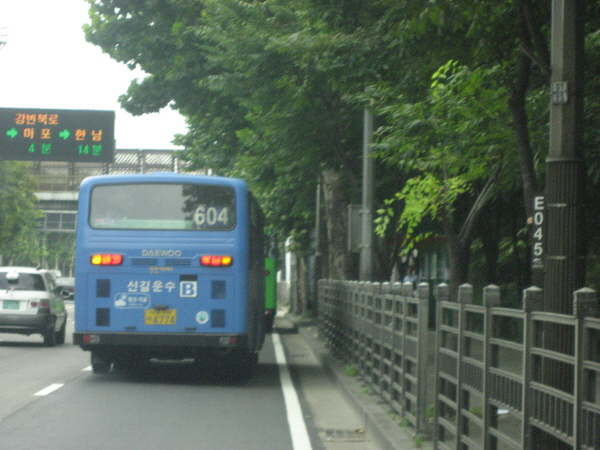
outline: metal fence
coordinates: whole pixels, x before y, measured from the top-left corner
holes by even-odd
[[[427,396],[427,387],[432,388],[433,376],[427,383],[428,373],[435,367],[430,349],[434,348],[435,336],[428,331],[429,287],[425,284],[419,286],[419,296],[414,296],[413,285],[344,282],[320,280],[319,285],[319,319],[320,329],[334,353],[350,364],[355,364],[364,380],[397,412],[403,415],[418,431],[426,428]]]
[[[544,294],[535,286],[524,291],[522,309],[500,308],[500,289],[494,285],[484,288],[483,300],[475,305],[472,285],[461,285],[457,300],[450,299],[448,285],[442,284],[435,289],[436,310],[436,331],[431,331],[428,325],[430,287],[423,282],[414,293],[412,284],[365,283],[321,280],[319,284],[319,312],[321,332],[331,349],[349,364],[355,364],[363,378],[390,408],[408,419],[418,432],[433,438],[435,449],[600,449],[600,308],[595,290],[583,289],[573,293],[573,316],[540,312]]]

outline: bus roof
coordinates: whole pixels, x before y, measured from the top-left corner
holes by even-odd
[[[187,182],[211,184],[224,184],[243,189],[247,189],[247,183],[241,179],[225,177],[205,175],[194,175],[182,173],[170,172],[155,172],[157,173],[135,174],[122,174],[100,175],[85,178],[81,183],[81,187],[91,184],[95,185],[100,184],[135,183],[160,182]]]

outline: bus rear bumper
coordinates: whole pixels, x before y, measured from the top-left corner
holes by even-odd
[[[146,353],[178,353],[191,355],[203,350],[245,349],[249,346],[248,336],[244,334],[204,334],[174,333],[170,334],[158,333],[78,332],[73,333],[73,343],[88,351],[101,350],[137,349]]]

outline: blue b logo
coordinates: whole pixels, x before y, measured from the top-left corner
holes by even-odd
[[[180,297],[197,297],[197,281],[181,281],[180,284]]]

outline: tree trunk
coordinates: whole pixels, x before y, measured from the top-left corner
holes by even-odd
[[[496,233],[482,233],[481,236],[482,248],[485,258],[485,281],[486,285],[494,284],[498,284],[498,277],[497,279],[498,272],[499,244]]]
[[[528,120],[525,107],[526,103],[525,97],[529,86],[530,71],[531,63],[526,55],[521,54],[518,59],[518,77],[509,102],[509,107],[514,120],[514,128],[517,142],[518,152],[522,178],[523,188],[524,204],[526,212],[528,218],[533,217],[533,200],[536,190],[536,178],[534,169],[533,158],[529,135],[528,124]]]
[[[322,173],[322,182],[324,202],[324,218],[326,225],[327,232],[328,258],[328,273],[323,275],[330,279],[341,280],[348,279],[347,224],[347,208],[348,202],[340,173],[331,169],[325,169]]]
[[[508,104],[513,117],[519,155],[519,159],[522,175],[524,204],[528,219],[533,216],[533,199],[537,189],[537,184],[528,126],[528,118],[526,112],[526,96],[530,86],[531,69],[534,63],[548,77],[550,73],[550,57],[547,43],[536,20],[537,15],[531,0],[517,0],[517,8],[519,15],[518,34],[521,51],[517,60],[517,78]]]
[[[308,270],[306,262],[306,257],[303,256],[299,257],[298,272],[298,297],[299,309],[301,313],[305,313],[309,310],[308,301],[308,292],[307,288],[308,284]]]
[[[467,281],[468,275],[470,256],[470,251],[469,246],[464,243],[456,234],[446,234],[446,243],[449,259],[449,285],[451,298],[456,300],[459,286]]]

